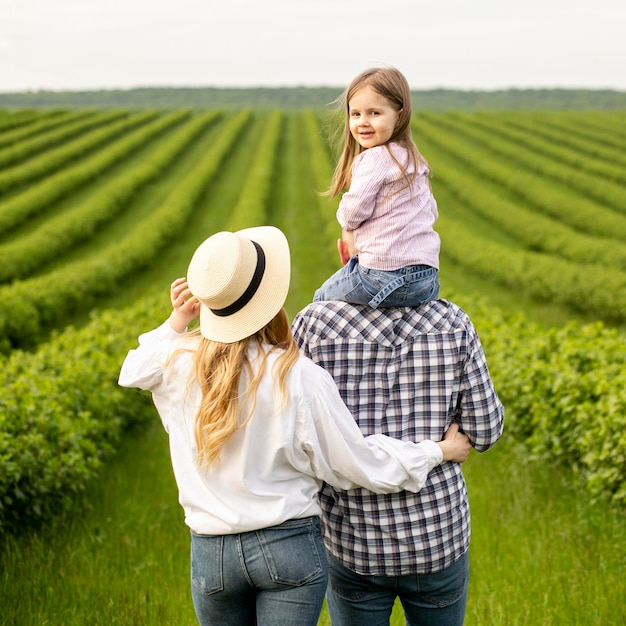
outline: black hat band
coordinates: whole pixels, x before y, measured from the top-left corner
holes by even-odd
[[[219,309],[210,309],[213,314],[220,317],[224,317],[229,316],[241,310],[252,298],[259,289],[265,269],[265,255],[261,246],[257,243],[252,241],[257,253],[257,262],[255,270],[251,280],[248,286],[242,295],[234,302],[225,308]]]

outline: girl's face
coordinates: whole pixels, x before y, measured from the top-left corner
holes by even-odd
[[[369,85],[357,90],[348,103],[349,125],[350,131],[355,140],[365,149],[381,145],[387,142],[392,136],[399,118],[399,113],[388,99],[378,93]]]

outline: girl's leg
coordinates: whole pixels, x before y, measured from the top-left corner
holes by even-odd
[[[333,300],[346,301],[346,294],[350,293],[360,281],[357,271],[358,263],[357,256],[350,258],[349,262],[336,272],[317,289],[314,295],[313,301],[316,302],[328,300]]]

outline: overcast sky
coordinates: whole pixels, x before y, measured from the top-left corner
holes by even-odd
[[[557,87],[626,89],[626,2],[622,0],[527,0],[523,3],[499,0],[293,0],[0,0],[0,92],[46,89],[71,90],[149,86],[345,86],[357,73],[371,66],[396,66],[405,74],[414,90],[438,88],[484,89]]]

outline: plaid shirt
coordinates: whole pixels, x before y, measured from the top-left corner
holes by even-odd
[[[295,317],[292,328],[303,353],[331,373],[345,402],[365,435],[381,433],[407,441],[441,440],[450,423],[457,422],[476,450],[483,451],[495,444],[502,433],[504,411],[491,381],[480,341],[468,316],[457,306],[444,300],[437,300],[416,308],[373,309],[335,301],[310,304]],[[319,496],[323,514],[325,540],[329,551],[347,567],[360,574],[394,576],[438,571],[449,566],[468,550],[470,538],[470,515],[466,487],[460,464],[447,462],[434,469],[421,492],[378,495],[364,489],[340,491],[325,484]]]

